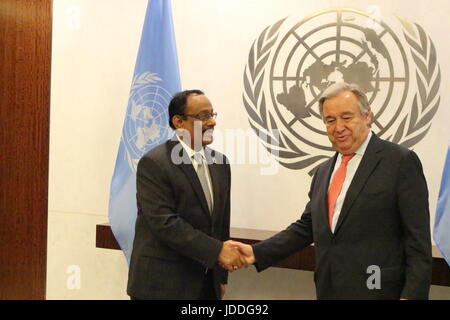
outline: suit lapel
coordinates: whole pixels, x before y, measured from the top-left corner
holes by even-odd
[[[213,224],[217,216],[217,212],[216,208],[220,208],[220,201],[222,197],[220,196],[221,192],[220,187],[220,172],[221,166],[216,162],[214,150],[209,148],[205,148],[205,157],[208,164],[209,173],[210,173],[212,189],[213,199],[213,212],[211,213]]]
[[[380,139],[373,133],[370,141],[354,176],[347,192],[337,223],[335,230],[335,234],[336,234],[346,218],[354,202],[365,185],[368,179],[378,164],[381,158],[380,152],[382,148]]]
[[[334,156],[329,160],[325,167],[325,173],[324,177],[321,181],[321,185],[319,189],[322,193],[319,197],[324,200],[322,200],[320,210],[319,208],[320,218],[324,224],[328,226],[328,229],[331,235],[331,229],[329,225],[328,208],[328,189],[332,173],[337,159],[338,153],[336,152]]]
[[[190,159],[187,153],[178,141],[170,141],[169,143],[171,147],[169,148],[171,153],[175,146],[180,149],[179,151],[179,155],[183,161],[179,164],[177,164],[187,177],[187,178],[191,185],[202,207],[204,212],[210,220],[211,216],[208,207],[206,199],[201,184]]]
[[[217,217],[217,213],[216,208],[220,208],[220,203],[219,203],[221,198],[220,195],[220,173],[219,169],[220,169],[219,165],[215,163],[213,163],[208,165],[209,171],[210,172],[213,196],[213,209],[212,216],[213,224]]]

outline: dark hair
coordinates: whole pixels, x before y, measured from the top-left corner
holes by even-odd
[[[176,129],[173,124],[172,121],[173,116],[178,115],[184,115],[188,96],[194,94],[200,95],[204,95],[204,93],[200,90],[195,89],[193,90],[187,90],[180,92],[176,93],[171,100],[168,107],[169,115],[169,124],[172,129]]]

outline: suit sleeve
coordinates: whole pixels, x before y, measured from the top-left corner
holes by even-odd
[[[420,161],[416,154],[411,151],[403,158],[400,168],[400,172],[397,190],[398,194],[398,205],[401,217],[405,252],[406,256],[405,284],[400,297],[410,299],[427,299],[431,281],[432,265],[430,226],[428,195],[428,191],[426,182]]]
[[[180,254],[193,259],[210,268],[212,268],[216,262],[222,246],[222,242],[207,235],[199,230],[195,229],[175,211],[174,194],[167,174],[164,168],[151,158],[147,157],[143,157],[138,164],[137,173],[137,196],[141,211],[153,234],[161,241]]]
[[[314,175],[309,193],[310,200],[307,204],[303,213],[300,219],[293,223],[286,229],[268,239],[253,245],[253,249],[256,260],[255,268],[260,272],[287,257],[313,243],[313,238],[311,214],[311,199],[316,177]]]

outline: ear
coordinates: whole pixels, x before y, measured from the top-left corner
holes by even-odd
[[[172,118],[172,123],[176,129],[184,128],[183,127],[183,117],[179,115],[174,115]]]
[[[370,127],[372,123],[372,119],[373,115],[371,109],[369,109],[365,115],[366,123],[368,127]]]

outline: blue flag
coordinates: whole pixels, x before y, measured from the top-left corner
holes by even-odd
[[[434,239],[438,248],[444,257],[448,265],[450,266],[450,144],[449,147],[444,166],[441,184],[438,200],[436,214],[435,218],[434,235]]]
[[[149,150],[164,142],[171,132],[167,107],[173,95],[181,89],[175,38],[174,34],[170,0],[149,0],[133,77],[123,129],[110,190],[109,211],[109,219],[112,230],[116,239],[124,253],[129,265],[134,237],[134,230],[137,213],[136,194],[136,170],[139,159]]]

